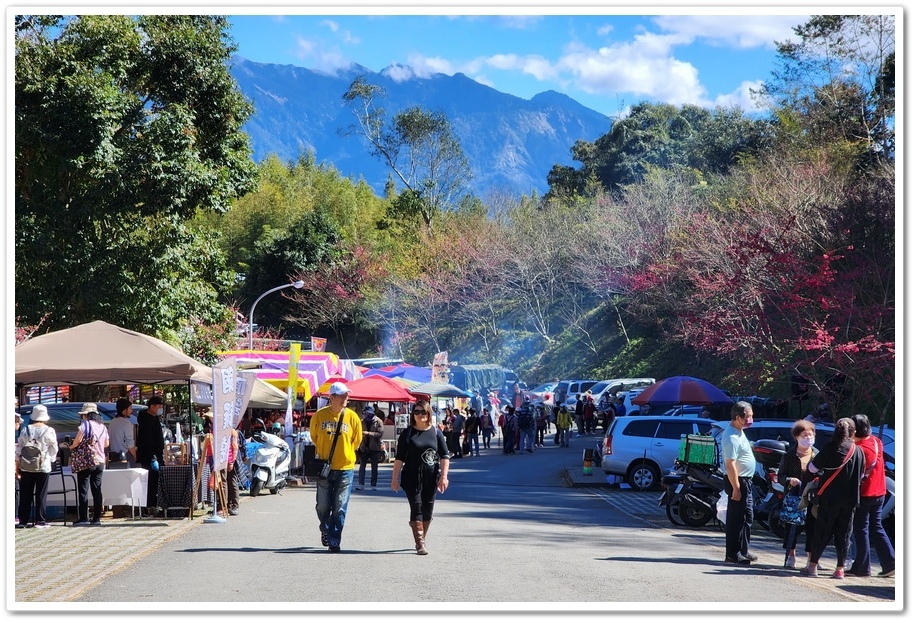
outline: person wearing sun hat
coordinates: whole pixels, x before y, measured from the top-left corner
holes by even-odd
[[[73,526],[90,525],[100,525],[103,506],[102,479],[106,464],[107,452],[110,442],[108,430],[105,425],[98,421],[100,417],[96,403],[85,403],[79,412],[82,419],[73,442],[73,448],[78,448],[84,438],[88,439],[95,461],[94,465],[83,469],[77,473],[78,518]],[[89,502],[90,492],[93,504],[91,518],[89,512]]]
[[[330,473],[326,479],[319,479],[316,483],[316,508],[322,545],[326,546],[331,554],[341,552],[341,540],[350,494],[356,458],[355,448],[359,446],[363,436],[362,423],[357,413],[347,407],[350,391],[344,382],[333,382],[329,389],[329,404],[315,412],[310,421],[310,435],[315,447],[315,457],[329,461]],[[339,423],[340,432],[335,446],[334,439]],[[331,454],[332,444],[335,450]]]
[[[18,517],[17,528],[26,528],[34,508],[34,528],[45,528],[49,526],[45,517],[48,483],[53,461],[58,452],[57,434],[55,430],[46,424],[50,419],[46,405],[38,404],[32,408],[27,427],[20,432],[15,453],[17,474],[20,481],[20,500],[17,517]],[[35,470],[24,469],[21,459],[22,449],[33,441],[41,451],[41,457]]]

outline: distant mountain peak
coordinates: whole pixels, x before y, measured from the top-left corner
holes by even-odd
[[[398,63],[396,63],[385,68],[379,73],[396,83],[400,83],[409,80],[415,79],[419,77],[415,71],[411,66]]]

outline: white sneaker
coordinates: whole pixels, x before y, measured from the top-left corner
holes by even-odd
[[[34,528],[39,529],[45,529],[50,527],[50,524],[46,523],[39,523],[34,525]]]
[[[361,485],[356,485],[355,488],[357,490],[363,490],[363,486]]]
[[[377,487],[373,486],[369,488],[373,491],[377,491],[378,490]]]

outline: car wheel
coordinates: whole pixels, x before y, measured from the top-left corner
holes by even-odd
[[[660,479],[660,473],[657,467],[650,463],[644,462],[640,462],[631,466],[628,472],[627,481],[630,487],[637,490],[644,491],[651,490],[658,486]]]

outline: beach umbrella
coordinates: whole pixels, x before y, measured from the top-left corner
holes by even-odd
[[[674,376],[659,381],[649,386],[632,399],[633,403],[639,405],[664,406],[691,405],[729,405],[734,403],[731,397],[714,385],[702,379],[688,376]]]

